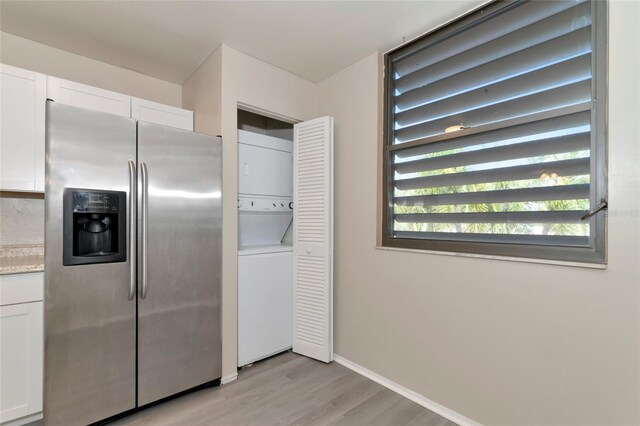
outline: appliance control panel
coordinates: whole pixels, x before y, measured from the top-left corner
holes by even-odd
[[[291,198],[260,198],[242,197],[238,199],[238,209],[241,211],[252,211],[259,212],[257,211],[280,212],[289,212],[293,210],[293,203]]]
[[[94,191],[72,191],[72,211],[75,212],[100,213],[119,213],[119,194]]]

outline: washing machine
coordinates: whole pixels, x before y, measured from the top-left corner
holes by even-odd
[[[291,348],[292,343],[293,289],[293,250],[290,237],[293,216],[292,187],[292,159],[291,154],[292,142],[286,140],[239,130],[239,139],[238,258],[238,367],[244,366]]]

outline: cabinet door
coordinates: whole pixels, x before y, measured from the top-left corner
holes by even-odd
[[[178,108],[138,98],[131,97],[131,117],[137,120],[139,120],[186,130],[193,131],[193,112],[188,110]]]
[[[43,300],[44,288],[44,272],[36,272],[34,273],[21,273],[0,275],[0,306],[25,303]]]
[[[33,302],[0,307],[0,341],[2,352],[0,359],[0,417],[3,422],[34,414],[42,411],[43,350],[43,302]]]
[[[332,315],[333,269],[333,117],[323,117],[317,119],[296,124],[294,128],[294,170],[293,261],[294,283],[293,316],[293,351],[300,354],[326,362],[333,361],[333,319]]]
[[[4,190],[25,191],[44,191],[44,153],[45,145],[44,141],[46,88],[46,76],[18,68],[0,64],[0,133],[0,189]]]
[[[47,79],[47,97],[59,103],[71,106],[109,113],[123,116],[130,117],[131,113],[131,97],[126,95],[78,83],[49,76]]]

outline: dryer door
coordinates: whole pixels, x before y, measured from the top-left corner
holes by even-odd
[[[292,156],[291,152],[241,143],[238,146],[239,186],[238,190],[239,194],[268,196],[273,197],[292,197]]]

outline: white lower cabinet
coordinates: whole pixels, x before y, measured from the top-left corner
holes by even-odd
[[[1,277],[0,288],[1,303],[0,310],[0,423],[11,422],[29,416],[33,416],[42,412],[43,394],[43,308],[42,293],[43,273],[31,274],[7,275]],[[19,285],[25,285],[24,292],[19,289]],[[18,301],[22,303],[6,304]],[[25,296],[20,299],[20,292]],[[41,300],[31,300],[37,297]]]

